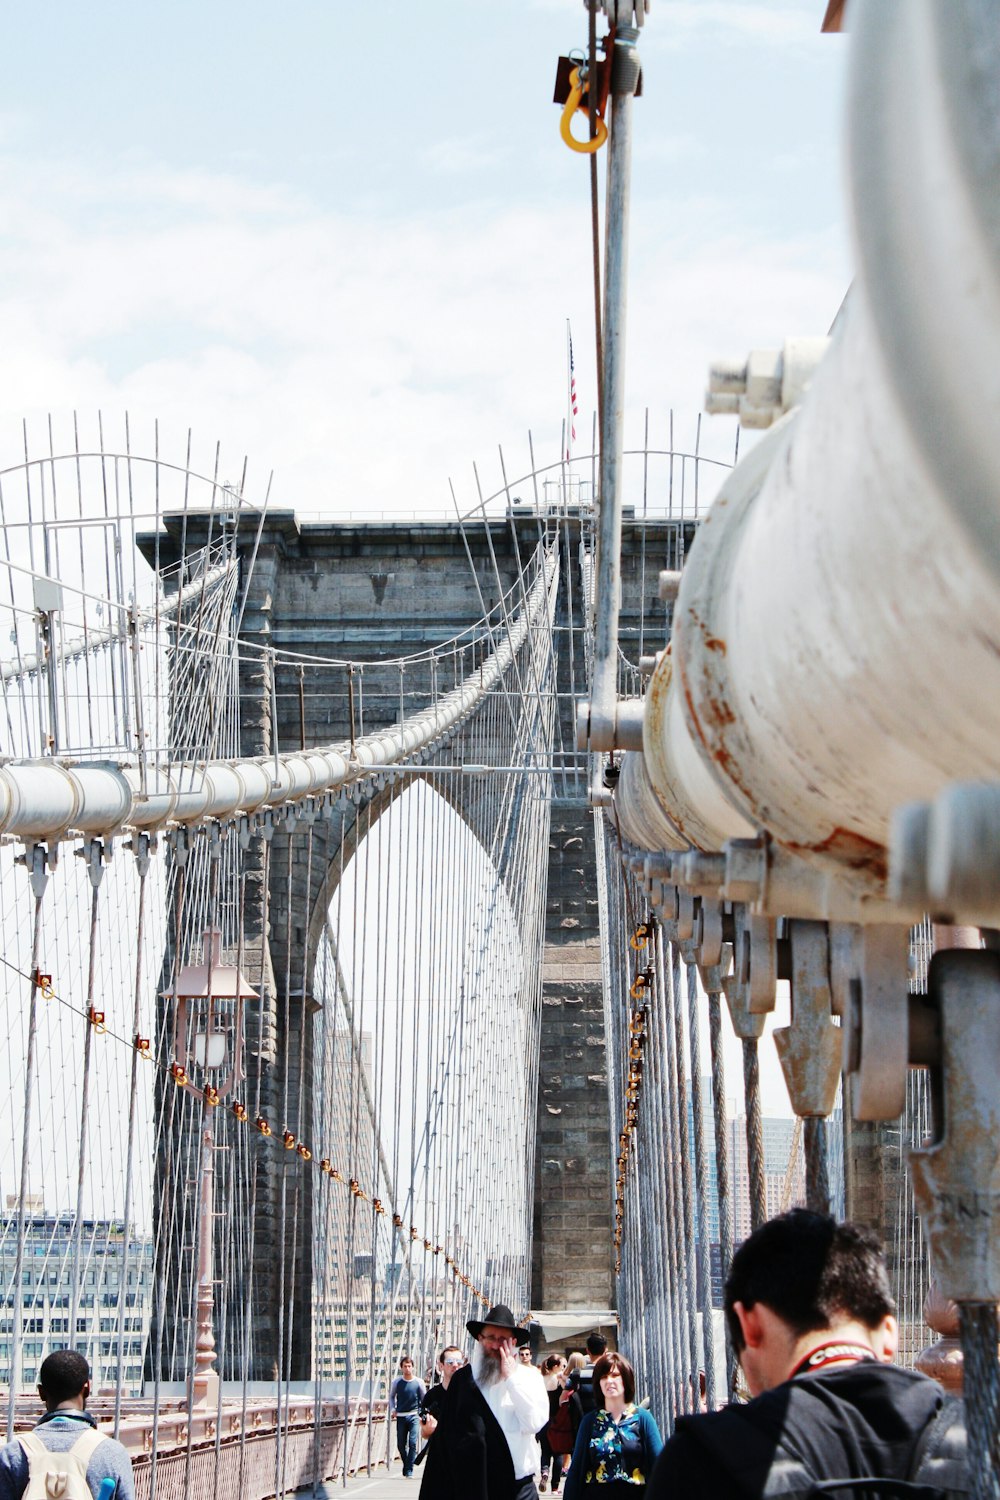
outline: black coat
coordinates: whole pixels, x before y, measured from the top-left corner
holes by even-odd
[[[464,1366],[452,1376],[437,1413],[438,1426],[429,1443],[420,1492],[420,1500],[510,1500],[514,1490],[515,1476],[509,1446],[505,1435],[474,1379],[471,1366]]]
[[[710,1415],[680,1417],[655,1466],[646,1488],[646,1500],[685,1500],[697,1496],[744,1500],[807,1494],[816,1479],[871,1477],[908,1478],[921,1456],[921,1440],[945,1401],[940,1385],[914,1372],[886,1364],[867,1361],[797,1376],[745,1405],[732,1405]],[[933,1467],[934,1479],[943,1489],[964,1492],[964,1432],[958,1403],[950,1403],[959,1414],[957,1423],[951,1410]]]

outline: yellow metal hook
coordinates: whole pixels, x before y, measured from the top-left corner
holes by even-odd
[[[597,133],[594,138],[579,142],[573,135],[571,129],[572,118],[578,110],[586,112],[581,101],[589,90],[589,83],[580,83],[580,67],[574,67],[570,74],[570,91],[561,116],[560,131],[563,140],[570,149],[582,153],[594,153],[606,142],[608,133],[607,127],[602,119],[597,119]]]

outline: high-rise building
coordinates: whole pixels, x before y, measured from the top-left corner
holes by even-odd
[[[89,1360],[94,1392],[121,1382],[125,1394],[141,1394],[153,1294],[153,1237],[126,1234],[124,1224],[117,1220],[86,1219],[78,1226],[73,1213],[46,1214],[40,1198],[28,1199],[19,1289],[15,1283],[19,1219],[17,1199],[9,1196],[0,1225],[0,1379],[21,1391],[34,1389],[42,1359],[55,1348],[75,1348]]]
[[[707,1190],[705,1210],[705,1230],[709,1244],[712,1306],[721,1307],[723,1298],[723,1279],[721,1263],[719,1202],[714,1109],[713,1105],[711,1077],[702,1078],[702,1127],[707,1173]],[[691,1159],[695,1160],[694,1106],[689,1089],[688,1100],[688,1124]],[[700,1242],[702,1229],[695,1203],[695,1239]]]
[[[805,1168],[801,1134],[792,1118],[764,1117],[762,1121],[764,1178],[766,1199],[764,1216],[771,1217],[786,1208],[803,1204],[805,1200]],[[745,1114],[739,1114],[731,1122],[731,1153],[735,1243],[739,1244],[751,1231],[751,1200],[749,1163]]]
[[[805,1203],[806,1189],[803,1135],[793,1118],[765,1117],[762,1122],[764,1179],[767,1217]],[[717,1166],[715,1146],[715,1120],[710,1077],[702,1078],[703,1136],[707,1170],[706,1228],[710,1247],[713,1306],[722,1306],[724,1278],[721,1263]],[[727,1109],[729,1128],[731,1193],[733,1209],[734,1246],[751,1233],[751,1201],[745,1113],[738,1113],[730,1102]],[[842,1137],[842,1109],[838,1106],[827,1122],[827,1158],[831,1213],[840,1218],[844,1213],[844,1179]],[[688,1123],[691,1158],[694,1162],[694,1107],[688,1091]],[[695,1238],[699,1238],[701,1230],[696,1207]]]

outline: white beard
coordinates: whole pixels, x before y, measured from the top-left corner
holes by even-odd
[[[500,1380],[500,1362],[499,1357],[489,1355],[482,1345],[477,1342],[473,1350],[471,1361],[473,1376],[480,1389],[486,1389]]]

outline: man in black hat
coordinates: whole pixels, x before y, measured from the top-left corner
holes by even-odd
[[[528,1331],[516,1325],[511,1310],[502,1304],[490,1309],[482,1322],[471,1320],[466,1326],[476,1342],[471,1364],[454,1372],[440,1407],[434,1442],[429,1446],[420,1500],[535,1500],[539,1449],[535,1435],[548,1419],[549,1402],[540,1371],[517,1360],[517,1347],[530,1341]]]

